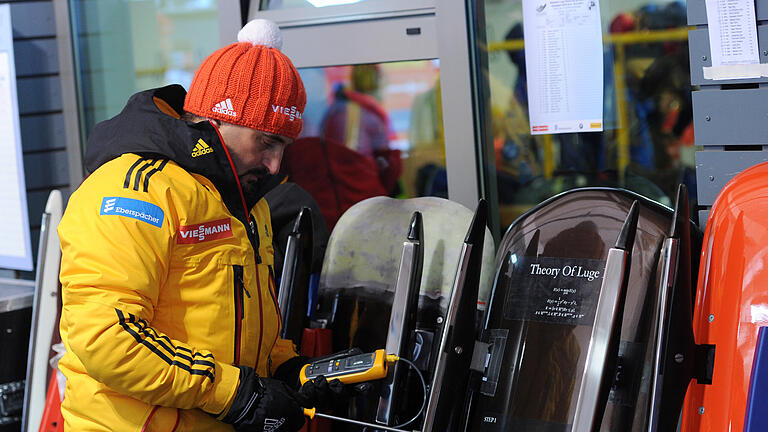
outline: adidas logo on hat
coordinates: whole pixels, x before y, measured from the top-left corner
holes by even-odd
[[[212,109],[212,111],[222,114],[234,117],[237,117],[237,112],[235,112],[230,98],[225,99],[227,100],[217,103]]]
[[[201,137],[196,144],[191,154],[192,157],[198,157],[207,154],[212,153],[213,150]]]

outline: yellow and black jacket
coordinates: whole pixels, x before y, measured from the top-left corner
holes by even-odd
[[[92,173],[72,196],[58,230],[63,253],[61,272],[63,305],[60,329],[67,352],[58,365],[68,380],[62,410],[67,431],[206,431],[231,430],[230,426],[216,420],[215,416],[226,412],[239,384],[237,364],[253,367],[262,377],[274,374],[278,366],[296,354],[290,342],[278,338],[280,321],[274,285],[272,233],[268,203],[257,196],[243,199],[217,131],[209,122],[190,124],[173,115],[183,107],[184,90],[177,85],[135,94],[120,115],[96,126],[89,140],[86,164]]]

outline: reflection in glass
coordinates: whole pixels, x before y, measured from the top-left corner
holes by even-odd
[[[282,168],[290,178],[309,192],[320,205],[327,223],[331,229],[342,213],[352,205],[364,199],[381,195],[402,198],[425,196],[447,196],[447,187],[439,89],[439,65],[435,60],[300,69],[300,73],[307,92],[307,106],[303,115],[304,126],[299,139],[287,149]]]
[[[358,3],[366,0],[261,0],[260,10],[266,10],[287,9],[309,7],[322,7],[344,5]]]
[[[532,136],[529,131],[527,83],[523,34],[522,6],[519,1],[506,0],[496,1],[486,0],[484,4],[488,62],[487,68],[491,114],[485,121],[491,124],[502,228],[508,226],[515,218],[534,205],[562,191],[581,186],[621,186],[668,205],[678,183],[685,183],[690,193],[691,206],[695,207],[694,143],[685,4],[681,2],[651,2],[641,5],[615,0],[601,2],[604,43],[604,132],[557,134]]]
[[[617,373],[610,392],[601,430],[615,432],[646,430],[649,389],[647,374],[652,362],[655,294],[659,283],[658,265],[660,249],[672,218],[672,211],[627,191],[599,189],[582,189],[569,192],[535,208],[512,224],[502,240],[497,257],[494,294],[489,303],[484,333],[485,342],[494,344],[491,371],[474,400],[471,410],[471,430],[571,432],[602,281],[603,272],[609,248],[614,244],[632,202],[637,199],[641,207],[637,233],[634,245],[618,352]],[[701,240],[699,233],[692,232],[693,245],[699,245]],[[592,282],[589,275],[598,275]]]
[[[77,71],[81,82],[82,112],[84,131],[88,134],[95,124],[119,113],[130,96],[136,92],[169,84],[179,84],[188,88],[197,67],[206,56],[219,48],[219,37],[217,3],[213,0],[169,0],[159,1],[89,0],[71,0],[72,19],[75,35],[75,51],[77,59]]]

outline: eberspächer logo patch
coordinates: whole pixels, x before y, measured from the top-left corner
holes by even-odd
[[[149,224],[158,227],[162,226],[164,219],[164,213],[162,209],[156,205],[144,201],[122,197],[104,197],[101,206],[100,215],[114,215],[132,218]]]

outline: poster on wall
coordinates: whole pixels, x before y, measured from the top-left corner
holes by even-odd
[[[603,50],[599,0],[522,0],[527,84],[531,135],[545,134],[603,131]]]
[[[27,209],[25,180],[23,167],[19,117],[10,10],[10,5],[4,3],[0,8],[0,156],[0,206],[3,210],[3,220],[0,224],[0,268],[20,270],[33,270],[32,255]]]

